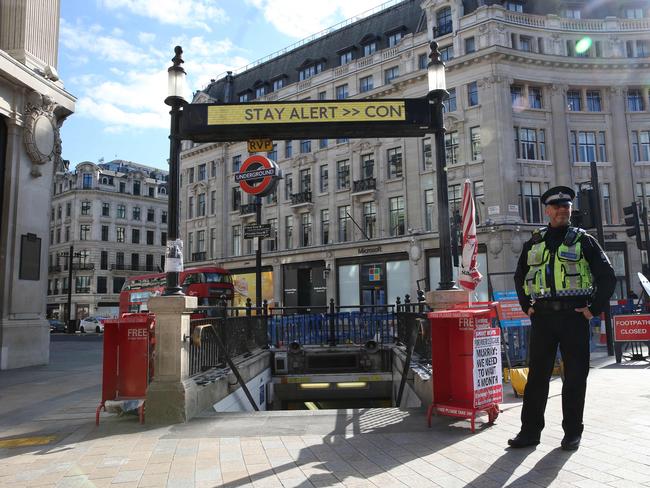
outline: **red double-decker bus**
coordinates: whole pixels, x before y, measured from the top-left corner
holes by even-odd
[[[199,267],[187,269],[179,273],[179,282],[185,295],[198,297],[198,306],[215,306],[221,297],[225,297],[226,301],[232,303],[234,290],[231,273],[226,269],[214,267]],[[125,313],[132,313],[148,310],[147,302],[150,297],[162,295],[166,285],[166,275],[161,273],[128,277],[120,292],[119,309],[120,316]]]

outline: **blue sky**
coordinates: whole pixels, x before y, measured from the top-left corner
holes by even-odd
[[[64,123],[62,131],[63,158],[71,161],[71,168],[83,161],[111,160],[117,158],[167,169],[169,122],[168,107],[164,105],[167,86],[167,72],[175,45],[183,46],[188,82],[187,100],[191,100],[191,94],[230,69],[235,70],[331,26],[382,4],[380,0],[62,0],[58,71],[66,89],[77,98],[76,112]]]

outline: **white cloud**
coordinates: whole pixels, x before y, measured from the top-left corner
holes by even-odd
[[[263,11],[265,19],[269,22],[279,31],[288,36],[296,38],[303,38],[319,32],[343,20],[353,17],[381,4],[386,0],[344,0],[310,1],[307,8],[305,0],[245,0],[251,5]]]
[[[85,51],[97,55],[101,60],[124,64],[139,65],[139,66],[151,64],[152,60],[150,56],[137,47],[122,39],[99,34],[103,29],[99,26],[95,25],[88,27],[83,25],[79,22],[73,25],[61,18],[60,27],[60,41],[68,50],[76,52]]]
[[[145,32],[141,32],[139,33],[138,34],[138,39],[140,43],[145,44],[149,44],[153,42],[157,36],[153,33]]]
[[[110,10],[128,10],[133,14],[154,19],[163,24],[177,25],[187,28],[199,28],[207,31],[211,31],[210,25],[216,22],[222,23],[228,19],[224,10],[217,6],[217,0],[100,0],[100,5]]]

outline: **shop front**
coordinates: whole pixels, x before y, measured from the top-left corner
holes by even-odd
[[[309,261],[311,262],[293,263],[283,265],[283,303],[285,307],[293,307],[314,306],[323,307],[327,306],[327,297],[325,261]]]
[[[238,307],[245,307],[249,297],[254,307],[255,306],[256,296],[256,272],[255,268],[240,268],[231,270],[234,288],[234,295],[233,306]],[[273,274],[272,267],[268,266],[263,266],[261,275],[262,283],[262,300],[266,300],[270,304],[274,303],[273,291]]]

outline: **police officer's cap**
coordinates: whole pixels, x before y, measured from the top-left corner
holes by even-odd
[[[541,196],[541,200],[543,204],[547,205],[552,204],[556,204],[571,203],[575,197],[575,191],[569,187],[563,186],[556,186],[548,190]]]

